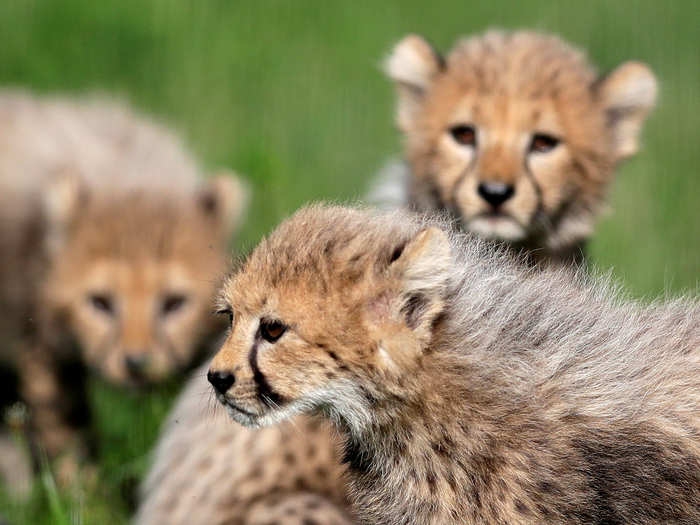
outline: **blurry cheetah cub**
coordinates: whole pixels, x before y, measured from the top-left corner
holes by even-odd
[[[273,424],[302,412],[320,411],[330,417],[346,436],[345,455],[362,522],[378,524],[519,523],[700,523],[700,308],[697,302],[679,300],[647,307],[615,300],[607,287],[572,278],[565,270],[533,272],[519,267],[470,238],[446,232],[440,224],[397,213],[391,215],[354,209],[316,206],[300,211],[263,241],[221,291],[221,307],[231,314],[231,329],[207,376],[233,419],[250,428]]]
[[[21,395],[30,408],[32,425],[39,446],[52,458],[58,455],[82,459],[92,454],[89,411],[84,386],[89,369],[115,384],[129,386],[156,382],[194,365],[206,342],[222,328],[211,320],[211,303],[218,279],[226,266],[228,241],[244,210],[245,190],[234,176],[219,176],[205,182],[202,171],[180,141],[170,131],[117,104],[102,100],[75,101],[57,98],[39,98],[20,92],[4,91],[0,93],[0,306],[6,307],[0,320],[0,362],[16,370],[21,378]]]
[[[409,35],[397,44],[386,63],[386,72],[396,85],[398,96],[397,123],[404,135],[407,166],[393,165],[385,171],[386,180],[377,188],[377,201],[387,197],[384,192],[406,192],[399,199],[419,210],[447,210],[460,220],[466,230],[530,253],[534,260],[581,261],[585,242],[590,237],[617,163],[638,151],[638,137],[647,114],[654,106],[657,90],[655,77],[646,65],[628,61],[604,77],[598,75],[583,53],[556,37],[526,31],[510,32],[492,31],[459,41],[444,60],[419,36]]]

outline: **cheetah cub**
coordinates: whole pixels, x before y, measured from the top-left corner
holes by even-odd
[[[647,306],[618,301],[607,287],[556,269],[532,272],[469,237],[447,231],[440,223],[397,212],[392,214],[337,207],[313,206],[296,213],[258,246],[238,272],[227,280],[221,293],[221,309],[231,317],[231,330],[207,373],[218,398],[235,421],[252,428],[277,423],[299,413],[320,412],[330,418],[346,437],[345,456],[361,522],[374,524],[551,523],[700,523],[700,306],[695,300],[679,300]]]
[[[193,365],[211,337],[223,328],[211,320],[211,305],[218,277],[226,268],[228,240],[243,211],[246,191],[234,176],[220,176],[204,181],[202,171],[172,132],[115,103],[103,100],[76,101],[58,98],[38,98],[22,92],[4,91],[0,95],[0,249],[1,361],[20,376],[20,395],[28,406],[36,445],[52,458],[61,456],[69,466],[89,458],[95,453],[84,383],[90,369],[116,385],[135,386],[157,382]]]
[[[422,211],[442,210],[450,212],[466,230],[531,254],[531,261],[582,262],[585,242],[591,236],[616,166],[638,150],[638,138],[645,118],[654,105],[657,91],[656,79],[647,66],[637,62],[627,62],[601,78],[581,52],[554,36],[525,31],[509,32],[493,31],[460,40],[444,59],[423,39],[413,34],[398,43],[386,62],[386,72],[395,84],[398,96],[396,121],[405,139],[405,165],[391,164],[381,177],[372,200],[392,199]]]

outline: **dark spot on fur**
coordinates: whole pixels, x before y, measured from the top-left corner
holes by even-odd
[[[291,452],[287,451],[286,453],[285,451],[283,458],[285,463],[290,466],[295,465],[296,461],[296,455]]]
[[[305,491],[309,490],[309,486],[306,479],[302,476],[299,476],[295,478],[294,485],[295,489],[301,491]]]
[[[332,351],[328,351],[328,355],[335,361],[337,362],[340,360],[336,353]]]
[[[515,508],[517,512],[525,516],[531,516],[532,514],[531,510],[520,500],[516,498],[515,503]]]
[[[307,456],[310,460],[311,459],[315,457],[317,453],[317,449],[315,445],[314,444],[310,444],[307,448]]]
[[[200,204],[203,210],[208,214],[213,214],[217,212],[218,203],[215,195],[211,192],[207,192],[202,195],[200,200]]]
[[[417,328],[422,316],[422,315],[428,304],[428,299],[422,294],[415,293],[411,295],[403,306],[401,312],[405,317],[407,325],[412,329]]]
[[[362,253],[357,253],[350,258],[348,262],[350,265],[354,265],[358,263],[362,257]]]
[[[402,254],[404,250],[407,243],[403,241],[403,243],[397,246],[393,251],[391,255],[389,260],[389,264],[390,264],[396,261]]]
[[[379,399],[370,392],[365,388],[361,387],[361,391],[363,396],[366,400],[370,406],[377,406],[379,403]]]
[[[305,518],[303,521],[303,525],[319,525],[319,524],[316,520],[309,518]]]
[[[366,473],[370,471],[372,467],[372,460],[369,454],[360,443],[356,441],[352,438],[348,438],[345,443],[343,452],[342,463],[348,464],[349,469],[357,473]]]

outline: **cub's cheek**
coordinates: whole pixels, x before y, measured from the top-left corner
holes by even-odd
[[[561,151],[538,156],[534,155],[530,162],[530,167],[534,183],[538,186],[541,196],[542,207],[547,213],[552,213],[559,209],[562,202],[568,199],[575,186],[576,175],[572,166],[571,160],[565,152]]]
[[[79,313],[70,317],[73,320],[67,328],[71,337],[75,338],[84,353],[93,354],[96,350],[96,348],[105,346],[108,340],[112,338],[115,331],[114,323],[109,319],[101,319],[95,313],[88,315]]]
[[[488,206],[484,200],[479,196],[477,191],[478,183],[477,178],[473,175],[469,174],[459,181],[459,185],[453,190],[455,191],[453,200],[450,202],[456,202],[461,217],[468,220],[479,214],[488,211]]]

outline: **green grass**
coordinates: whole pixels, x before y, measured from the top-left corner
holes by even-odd
[[[537,0],[527,2],[401,1],[384,2],[272,1],[257,2],[142,0],[7,0],[0,4],[0,84],[27,87],[43,92],[84,92],[98,90],[120,95],[179,129],[208,168],[233,167],[249,179],[255,192],[247,224],[235,246],[245,251],[278,221],[307,200],[362,197],[368,182],[388,156],[400,151],[400,140],[392,124],[393,92],[378,68],[382,56],[406,32],[420,32],[444,50],[459,36],[494,26],[511,28],[528,27],[556,32],[586,49],[604,71],[631,57],[647,61],[659,76],[662,88],[659,106],[646,127],[642,153],[621,169],[611,199],[614,211],[602,221],[591,249],[593,260],[604,269],[611,267],[633,296],[654,297],[667,292],[696,291],[700,266],[700,175],[700,67],[697,34],[700,4],[693,0],[668,2],[598,0],[585,2]],[[72,495],[55,492],[50,483],[40,482],[27,504],[0,497],[0,513],[13,523],[121,523],[128,514],[123,489],[144,472],[159,424],[177,387],[172,385],[141,400],[97,385],[92,389],[103,450],[100,483],[94,490]]]

